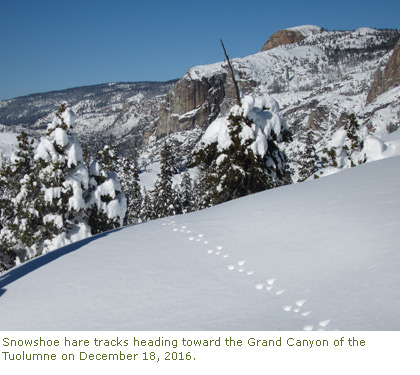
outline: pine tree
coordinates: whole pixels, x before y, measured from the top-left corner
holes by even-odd
[[[324,167],[340,168],[353,167],[359,164],[366,162],[365,156],[362,152],[364,142],[359,133],[359,126],[355,115],[351,114],[348,118],[348,122],[344,127],[344,129],[338,129],[334,135],[340,141],[332,147],[323,149],[324,155],[321,160],[323,161]]]
[[[359,154],[363,148],[363,141],[360,137],[358,133],[359,127],[355,114],[350,114],[348,120],[347,124],[345,125],[345,129],[347,132],[347,141],[343,147],[346,151],[349,157],[351,167],[357,166],[355,165],[360,164],[365,162],[364,158]]]
[[[156,217],[159,218],[175,215],[181,213],[177,210],[178,204],[177,196],[172,187],[172,179],[174,168],[173,164],[171,163],[172,157],[168,144],[166,142],[161,149],[160,158],[160,172],[154,186],[153,199],[153,204]]]
[[[16,152],[12,154],[11,161],[7,167],[1,171],[2,176],[7,179],[7,193],[3,192],[2,205],[4,209],[2,227],[0,234],[0,240],[2,247],[14,253],[18,262],[22,262],[37,255],[37,245],[39,241],[39,234],[38,229],[40,225],[40,217],[34,203],[39,194],[40,186],[37,180],[37,172],[34,165],[34,151],[33,140],[30,140],[25,132],[21,132],[21,134],[17,136],[18,148]]]
[[[105,146],[103,150],[99,152],[89,168],[89,195],[87,199],[87,209],[88,223],[91,229],[92,234],[98,234],[122,226],[124,218],[126,214],[127,206],[125,195],[122,191],[118,176],[115,171],[117,160],[115,153],[109,146]]]
[[[35,201],[35,207],[39,212],[42,219],[42,227],[40,231],[41,251],[46,252],[69,243],[75,239],[80,239],[90,235],[90,230],[86,223],[85,196],[88,186],[88,173],[83,163],[81,146],[72,131],[74,120],[74,113],[63,104],[58,111],[55,118],[48,128],[45,136],[41,138],[34,157],[41,185],[40,194]]]
[[[133,224],[141,221],[140,216],[141,215],[142,199],[141,189],[139,175],[138,152],[137,148],[134,145],[129,151],[128,157],[122,158],[120,170],[118,174],[120,178],[121,186],[127,200],[127,212],[124,220],[125,224]]]
[[[141,209],[140,216],[141,221],[144,222],[158,218],[157,217],[156,213],[155,215],[154,207],[152,201],[151,194],[147,191],[145,187],[143,187],[142,197],[143,197]]]
[[[316,165],[317,163],[317,159],[316,152],[314,144],[314,140],[313,131],[309,130],[306,134],[305,141],[305,146],[304,151],[299,153],[298,160],[297,165],[298,163],[298,169],[299,177],[298,182],[304,181],[315,173],[317,169]]]
[[[212,204],[217,204],[285,184],[287,177],[285,173],[286,158],[278,146],[280,140],[274,132],[268,135],[264,135],[266,142],[266,151],[263,155],[255,152],[253,146],[257,137],[261,132],[257,134],[258,129],[255,125],[254,120],[244,115],[244,111],[231,112],[227,120],[228,133],[231,141],[229,145],[222,149],[215,141],[196,151],[194,165],[198,165],[204,176],[201,180],[200,185],[211,190],[211,196],[205,197]],[[264,106],[258,113],[268,110]],[[247,134],[253,134],[253,136],[244,136]]]
[[[187,170],[182,173],[182,178],[180,186],[179,199],[180,200],[182,213],[187,213],[193,211],[194,211],[194,201],[193,186],[190,174],[189,174],[188,170]]]
[[[2,162],[0,172],[0,227],[1,231],[0,238],[0,272],[7,270],[15,265],[17,256],[13,249],[13,244],[9,242],[9,236],[5,236],[5,230],[9,231],[9,225],[14,221],[14,210],[12,200],[13,192],[11,183],[14,184],[15,180],[12,176],[13,175],[13,171],[8,161],[5,158]]]

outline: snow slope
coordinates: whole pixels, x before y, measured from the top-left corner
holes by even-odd
[[[0,275],[0,330],[400,330],[399,220],[399,156],[360,166],[320,179],[270,190],[194,213],[148,222],[92,237],[44,255]]]

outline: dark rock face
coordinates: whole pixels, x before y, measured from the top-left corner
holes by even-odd
[[[173,87],[160,108],[159,115],[159,120],[156,127],[156,134],[158,137],[169,134],[173,132],[191,129],[197,125],[204,127],[208,126],[217,116],[220,112],[220,108],[226,96],[226,91],[225,87],[227,74],[219,74],[208,78],[202,76],[200,80],[192,79],[187,75],[182,79]]]
[[[384,70],[378,69],[375,74],[374,80],[367,97],[366,104],[370,103],[374,100],[380,95],[392,88],[396,87],[400,85],[400,42],[398,41],[388,62]]]

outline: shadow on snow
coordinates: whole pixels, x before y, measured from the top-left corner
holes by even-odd
[[[113,230],[102,233],[79,241],[65,246],[33,259],[0,275],[0,298],[6,291],[5,287],[24,276],[59,258],[77,250],[95,240],[106,236],[124,228],[118,228]]]

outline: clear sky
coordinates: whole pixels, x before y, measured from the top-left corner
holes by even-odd
[[[85,85],[122,81],[162,81],[181,77],[190,67],[225,60],[219,41],[221,37],[231,58],[244,56],[260,51],[262,46],[271,34],[280,29],[307,24],[315,25],[331,30],[348,30],[364,27],[400,29],[400,0],[306,0],[290,1],[272,0],[268,1],[244,0],[239,1],[219,0],[194,1],[136,0],[6,0],[0,2],[0,100],[16,97],[32,93],[56,90]]]

